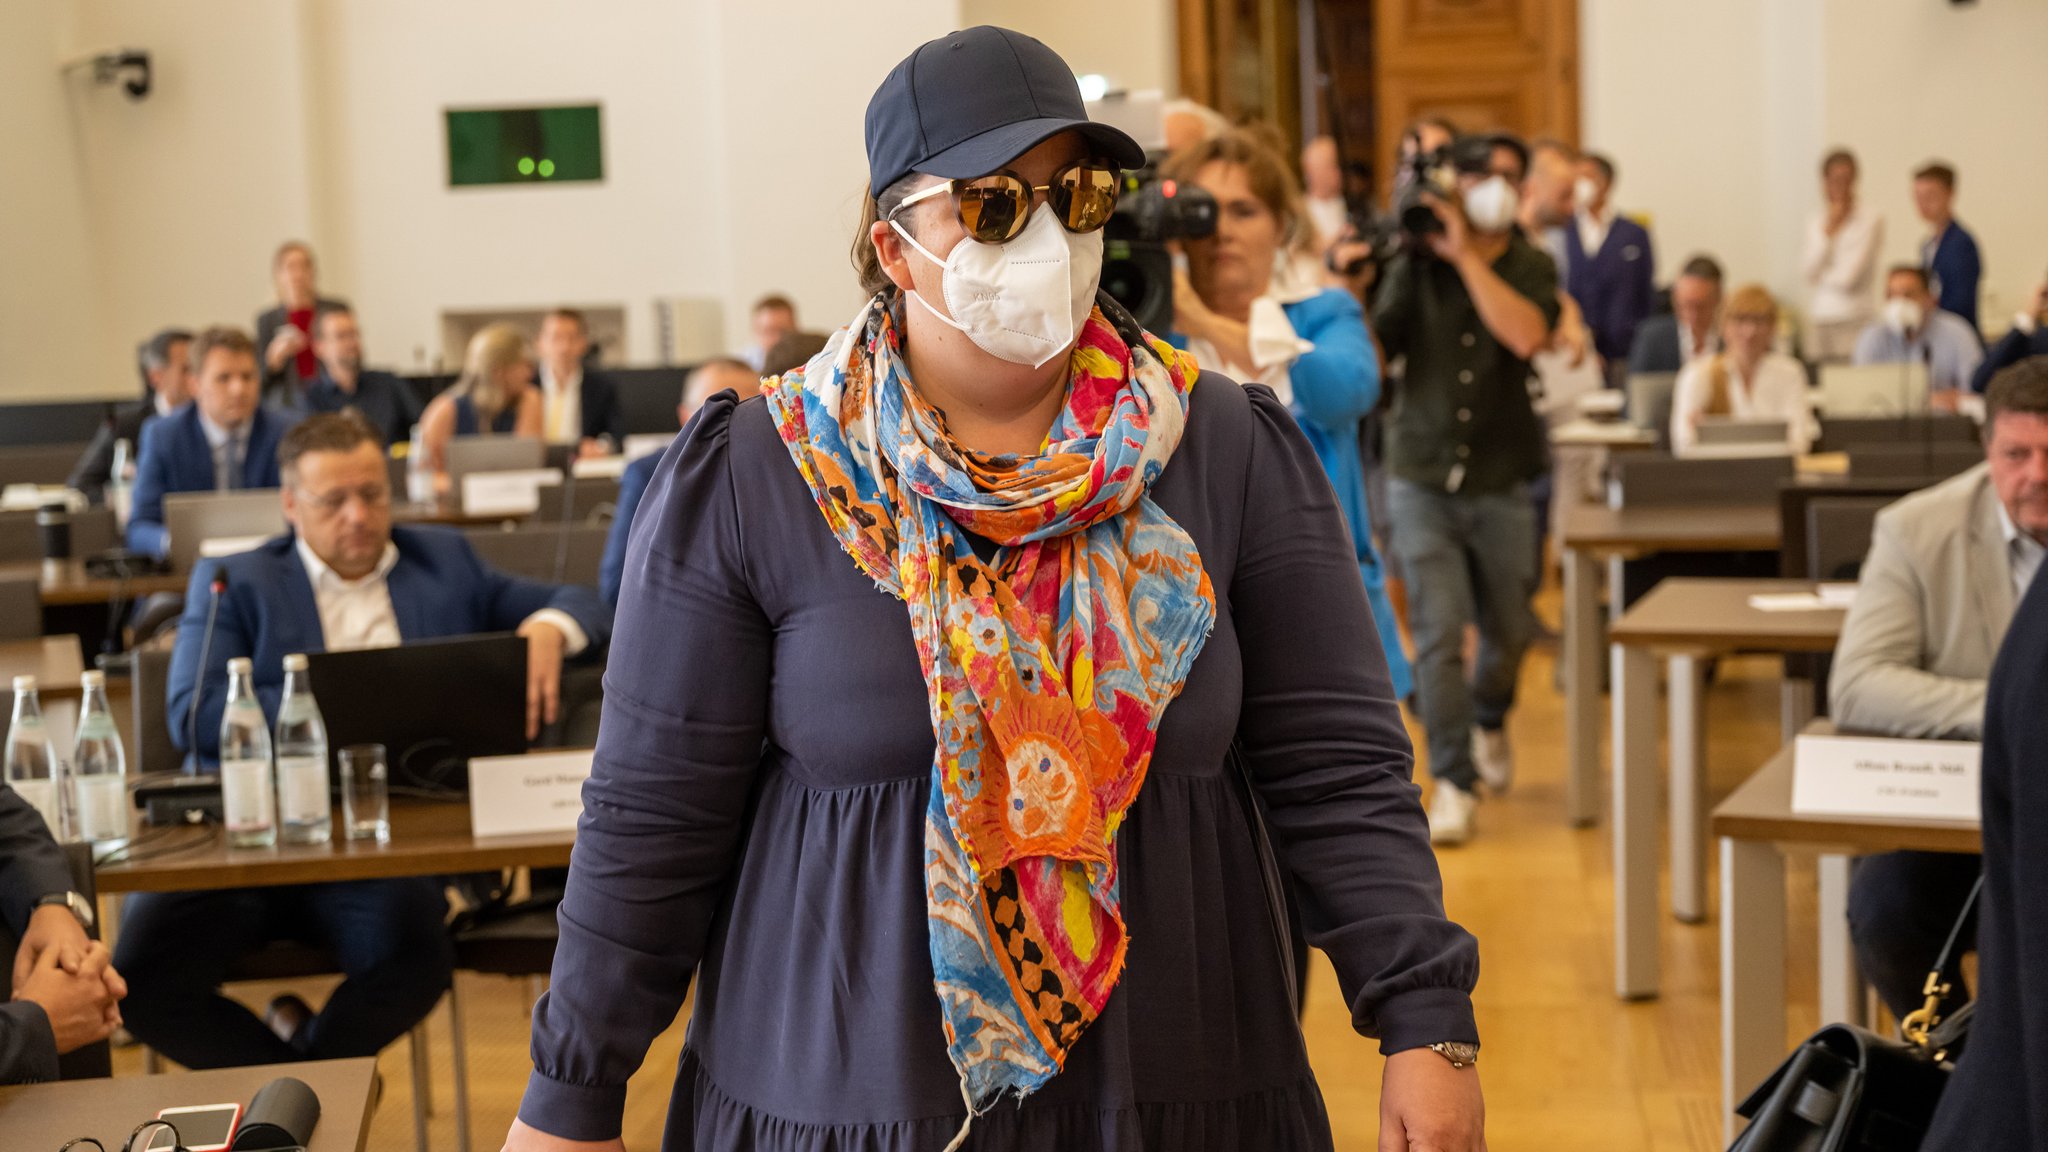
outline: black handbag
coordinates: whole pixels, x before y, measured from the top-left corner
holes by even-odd
[[[1952,989],[1943,977],[1983,884],[1980,876],[1926,981],[1926,1004],[1899,1024],[1903,1039],[1892,1039],[1852,1025],[1830,1025],[1817,1031],[1739,1105],[1736,1112],[1751,1123],[1730,1147],[1730,1152],[1915,1152],[1926,1134],[1968,1029],[1971,1005],[1943,1020],[1937,1007]]]

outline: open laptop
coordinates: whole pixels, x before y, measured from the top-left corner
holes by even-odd
[[[1929,378],[1926,365],[1918,362],[1865,365],[1828,365],[1821,369],[1818,405],[1827,418],[1856,417],[1899,417],[1922,414],[1928,410]]]
[[[234,541],[253,545],[285,530],[280,490],[271,488],[221,492],[178,493],[165,495],[163,505],[164,523],[170,537],[170,559],[174,573],[189,574],[207,541]]]
[[[525,753],[527,642],[515,635],[495,634],[421,641],[398,646],[308,655],[308,677],[327,729],[331,752],[361,743],[385,746],[391,787],[458,795],[466,789],[469,758]]]
[[[537,470],[545,465],[547,447],[537,438],[492,435],[455,437],[450,440],[445,451],[446,469],[450,478],[450,492],[461,493],[463,476],[474,473]]]

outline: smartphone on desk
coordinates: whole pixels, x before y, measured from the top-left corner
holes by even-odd
[[[240,1103],[221,1104],[167,1108],[157,1113],[157,1118],[175,1126],[177,1133],[175,1138],[170,1130],[159,1126],[154,1131],[144,1152],[174,1152],[181,1145],[188,1152],[228,1152],[238,1126],[242,1111]]]

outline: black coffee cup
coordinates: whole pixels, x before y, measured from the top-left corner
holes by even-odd
[[[68,506],[61,504],[46,504],[37,511],[36,520],[42,548],[42,555],[45,560],[68,560],[72,558],[71,522]]]

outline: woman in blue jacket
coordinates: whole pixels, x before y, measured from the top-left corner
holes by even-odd
[[[1245,383],[1271,386],[1304,431],[1331,483],[1351,531],[1363,581],[1397,694],[1405,700],[1413,688],[1412,672],[1386,589],[1384,570],[1372,538],[1360,447],[1359,425],[1380,401],[1381,379],[1378,357],[1358,301],[1342,289],[1326,286],[1312,248],[1298,184],[1282,158],[1254,136],[1235,130],[1175,153],[1162,168],[1162,177],[1202,188],[1218,201],[1218,223],[1213,237],[1185,242],[1186,267],[1175,271],[1175,342],[1193,350],[1202,366]]]

